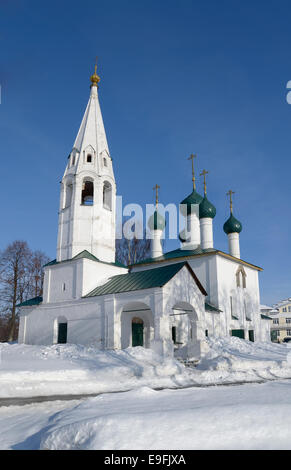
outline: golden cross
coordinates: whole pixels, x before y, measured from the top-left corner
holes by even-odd
[[[158,189],[160,189],[160,186],[157,184],[156,184],[153,189],[154,190],[156,191],[156,206],[158,206]]]
[[[206,175],[210,173],[204,169],[200,175],[200,176],[204,176],[204,194],[205,196],[207,192],[206,189]]]
[[[231,190],[230,189],[226,195],[230,197],[230,210],[231,214],[233,212],[233,208],[232,195],[236,193]]]
[[[188,160],[192,160],[192,175],[193,189],[196,190],[195,178],[194,163],[194,158],[197,158],[197,155],[195,154],[191,154],[189,158],[188,159]]]

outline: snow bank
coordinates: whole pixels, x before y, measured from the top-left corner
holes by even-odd
[[[291,417],[290,413],[291,397],[291,380],[258,385],[254,384],[235,387],[219,387],[155,391],[145,387],[125,393],[103,395],[88,399],[82,403],[60,412],[51,417],[49,425],[43,430],[39,448],[53,450],[136,449],[291,449]]]
[[[92,346],[87,347],[73,344],[45,346],[37,346],[0,343],[0,397],[30,397],[37,396],[93,394],[130,390],[146,386],[153,388],[167,388],[182,387],[194,385],[198,386],[264,380],[278,378],[291,378],[291,347],[270,343],[253,343],[233,337],[222,338],[208,339],[209,351],[195,368],[186,367],[176,360],[162,357],[150,350],[139,347],[116,351],[101,351]]]
[[[56,395],[67,395],[90,394],[128,390],[147,385],[155,388],[164,387],[182,386],[187,385],[189,373],[182,364],[172,359],[165,359],[156,354],[151,350],[138,347],[115,351],[101,351],[92,346],[88,347],[70,344],[63,345],[41,346],[21,345],[4,343],[0,345],[0,397],[26,397]]]

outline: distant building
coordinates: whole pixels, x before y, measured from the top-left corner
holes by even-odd
[[[272,318],[271,331],[271,337],[273,341],[281,343],[285,341],[289,338],[291,339],[291,298],[280,301],[272,306],[274,307],[261,306],[261,313],[266,314]],[[267,313],[267,309],[269,309]],[[262,309],[265,308],[265,310]]]

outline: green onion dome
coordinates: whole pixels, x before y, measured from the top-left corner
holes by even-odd
[[[199,206],[199,217],[200,219],[205,218],[214,218],[216,214],[216,209],[214,205],[207,199],[206,194]]]
[[[194,190],[193,191],[193,192],[179,204],[183,205],[187,205],[187,215],[191,214],[191,205],[194,204],[200,204],[203,199],[201,195]]]
[[[185,230],[182,230],[179,234],[179,240],[182,242],[180,243],[185,243],[187,240],[185,232]]]
[[[231,214],[229,218],[225,223],[223,227],[223,229],[226,234],[235,233],[240,233],[242,230],[242,224]]]
[[[163,216],[161,216],[156,210],[153,215],[149,218],[148,222],[148,226],[150,229],[151,230],[164,230],[165,226],[166,226],[166,222]]]

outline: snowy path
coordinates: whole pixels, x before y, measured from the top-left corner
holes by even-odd
[[[0,399],[17,399],[47,397],[77,398],[81,396],[132,390],[145,386],[154,389],[164,389],[183,388],[189,386],[209,386],[251,382],[256,383],[270,380],[291,378],[291,347],[269,343],[253,343],[233,337],[208,339],[209,351],[194,370],[173,359],[160,357],[151,350],[139,347],[113,351],[101,351],[92,346],[85,346],[69,344],[64,345],[36,346],[0,343]]]
[[[93,397],[101,395],[101,393],[95,393],[91,394],[67,395],[32,396],[34,397],[22,397],[0,398],[0,407],[19,406],[23,406],[27,405],[47,402],[72,401],[87,399]],[[155,391],[170,390],[179,390],[193,388],[203,388],[225,386],[239,386],[251,384],[262,384],[268,382],[277,381],[277,378],[273,379],[269,379],[265,380],[257,380],[237,382],[233,382],[215,383],[204,385],[197,384],[193,385],[187,385],[179,387],[165,387],[151,388]],[[116,393],[123,393],[131,391],[129,390],[123,390],[119,392],[117,391],[107,392],[107,394]],[[282,381],[287,380],[291,380],[291,377],[287,377],[280,380]]]
[[[65,402],[48,402],[18,407],[4,407],[0,409],[0,449],[9,449],[177,449],[291,449],[291,380],[279,380],[262,384],[251,384],[232,387],[227,386],[155,391],[147,387],[122,393],[104,394],[86,400]]]

